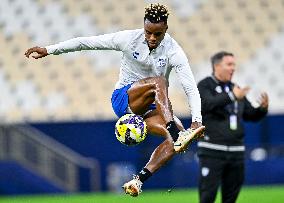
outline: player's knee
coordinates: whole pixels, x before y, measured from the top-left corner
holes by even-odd
[[[168,132],[165,126],[155,123],[151,122],[149,123],[147,123],[147,128],[148,132],[149,132],[155,135],[159,135],[167,139],[170,138],[171,138],[168,134]]]

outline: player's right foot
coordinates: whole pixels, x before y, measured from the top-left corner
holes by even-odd
[[[189,144],[193,142],[195,140],[200,138],[204,136],[205,126],[201,126],[195,129],[191,129],[191,128],[185,131],[181,131],[179,132],[179,136],[176,142],[174,142],[174,150],[178,153],[186,151]]]
[[[135,175],[132,180],[124,184],[122,187],[124,190],[125,194],[129,194],[131,196],[136,197],[142,192],[141,188],[143,183],[139,180],[139,177]]]

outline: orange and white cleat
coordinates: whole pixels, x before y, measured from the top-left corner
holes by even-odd
[[[174,142],[174,150],[178,153],[184,152],[187,150],[189,143],[190,145],[193,141],[203,137],[204,135],[205,130],[205,126],[201,126],[195,129],[190,128],[184,131],[180,131],[179,134],[179,136],[176,142]]]
[[[122,187],[124,190],[125,194],[129,194],[131,196],[136,197],[142,192],[141,188],[143,183],[140,181],[138,176],[136,175],[134,175],[132,180],[124,184]]]

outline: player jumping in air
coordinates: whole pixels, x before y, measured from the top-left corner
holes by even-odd
[[[168,28],[167,20],[169,13],[166,6],[159,4],[151,4],[145,9],[144,24],[144,29],[128,30],[97,36],[75,38],[57,44],[44,47],[34,47],[27,50],[25,54],[27,58],[32,54],[35,59],[41,58],[51,54],[56,55],[64,53],[85,50],[115,50],[123,53],[120,69],[119,80],[116,84],[111,100],[113,109],[118,118],[127,113],[134,113],[142,116],[146,122],[148,133],[163,136],[165,139],[153,152],[146,166],[130,181],[123,185],[125,193],[134,196],[138,196],[141,191],[142,184],[154,173],[168,162],[175,154],[185,151],[190,143],[203,135],[205,128],[202,124],[200,95],[185,53],[175,40],[166,32]],[[168,95],[168,81],[171,70],[175,71],[187,96],[191,108],[192,120],[191,127],[187,130],[185,130],[179,119],[173,115],[172,107]]]

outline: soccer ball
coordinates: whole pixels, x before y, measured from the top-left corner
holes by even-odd
[[[145,139],[147,132],[146,123],[141,116],[133,114],[127,114],[118,119],[116,123],[115,128],[115,133],[116,137],[121,143],[126,145],[128,146],[132,146],[136,145],[140,143]]]

